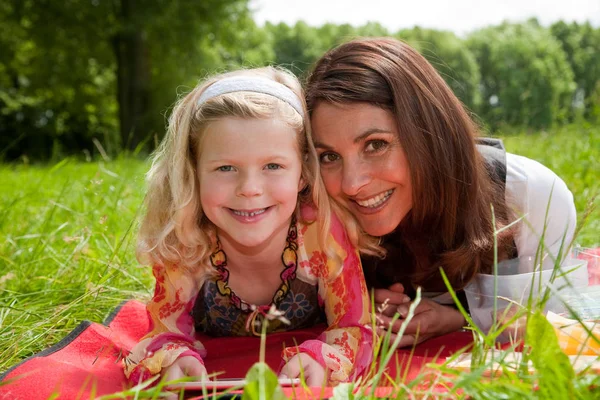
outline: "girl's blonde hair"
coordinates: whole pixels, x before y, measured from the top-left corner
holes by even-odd
[[[297,133],[298,146],[302,161],[302,176],[307,187],[301,191],[296,211],[297,216],[301,221],[303,216],[298,212],[300,203],[308,203],[318,207],[317,219],[320,243],[324,245],[329,230],[330,212],[329,200],[320,176],[317,155],[312,141],[309,121],[303,91],[297,78],[285,70],[272,67],[264,67],[221,74],[204,81],[177,102],[169,119],[167,134],[153,155],[152,165],[147,175],[146,213],[143,219],[138,236],[137,259],[144,264],[156,264],[176,266],[203,273],[208,271],[208,259],[214,247],[216,234],[215,227],[204,214],[200,202],[200,191],[197,168],[203,134],[210,123],[222,118],[231,117],[254,119],[278,118],[291,126]],[[302,116],[289,104],[271,95],[245,91],[223,94],[212,98],[199,105],[197,100],[207,88],[219,80],[236,76],[259,77],[266,78],[285,85],[295,93],[302,105],[304,112]]]

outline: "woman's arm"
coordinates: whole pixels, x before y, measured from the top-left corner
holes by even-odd
[[[318,275],[319,297],[322,301],[327,318],[328,328],[315,340],[306,341],[299,346],[286,348],[283,355],[286,360],[298,353],[304,353],[309,355],[328,371],[330,383],[341,382],[350,380],[361,374],[372,361],[373,332],[371,328],[369,298],[358,253],[350,243],[338,218],[333,218],[327,247],[335,253],[335,257],[326,257],[324,252],[315,245],[311,245],[314,238],[305,236],[305,246],[311,261],[320,260],[312,264],[312,270]]]
[[[153,297],[146,307],[151,321],[151,332],[142,338],[125,360],[125,374],[131,382],[136,384],[158,374],[163,374],[171,368],[166,378],[176,378],[179,374],[175,371],[182,369],[185,375],[193,375],[204,371],[202,358],[205,354],[205,350],[202,344],[194,338],[194,324],[191,312],[199,289],[195,278],[176,267],[168,267],[157,265],[152,268],[156,280],[155,291]]]

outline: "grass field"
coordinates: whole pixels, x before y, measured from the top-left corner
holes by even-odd
[[[134,255],[136,223],[144,192],[144,175],[149,163],[127,157],[111,161],[82,162],[68,159],[53,165],[0,165],[0,373],[21,360],[57,342],[83,320],[102,321],[109,312],[123,300],[133,298],[146,299],[152,290],[151,271],[138,265]],[[529,134],[513,134],[502,136],[509,151],[528,156],[542,162],[560,175],[575,194],[578,213],[582,215],[592,197],[600,191],[600,127],[570,126],[552,132]],[[600,210],[591,213],[576,242],[584,246],[593,247],[600,245]]]

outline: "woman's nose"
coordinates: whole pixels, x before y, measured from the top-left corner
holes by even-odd
[[[358,194],[362,188],[370,182],[370,173],[367,166],[360,162],[361,161],[347,162],[343,166],[341,188],[344,194],[348,196],[354,196]]]
[[[263,192],[263,183],[262,178],[250,172],[249,172],[242,175],[239,183],[237,189],[237,196],[247,197],[251,197],[260,196]]]

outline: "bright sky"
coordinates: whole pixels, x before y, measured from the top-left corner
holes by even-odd
[[[348,23],[355,26],[360,26],[370,21],[378,22],[393,32],[403,28],[410,28],[416,25],[427,28],[455,31],[460,36],[481,27],[498,24],[505,20],[519,22],[536,16],[542,25],[547,26],[558,20],[583,22],[587,20],[595,26],[600,26],[600,0],[353,0],[250,0],[251,7],[254,11],[254,19],[261,26],[266,20],[275,23],[284,22],[291,25],[301,19],[314,27],[329,22],[337,24]]]

